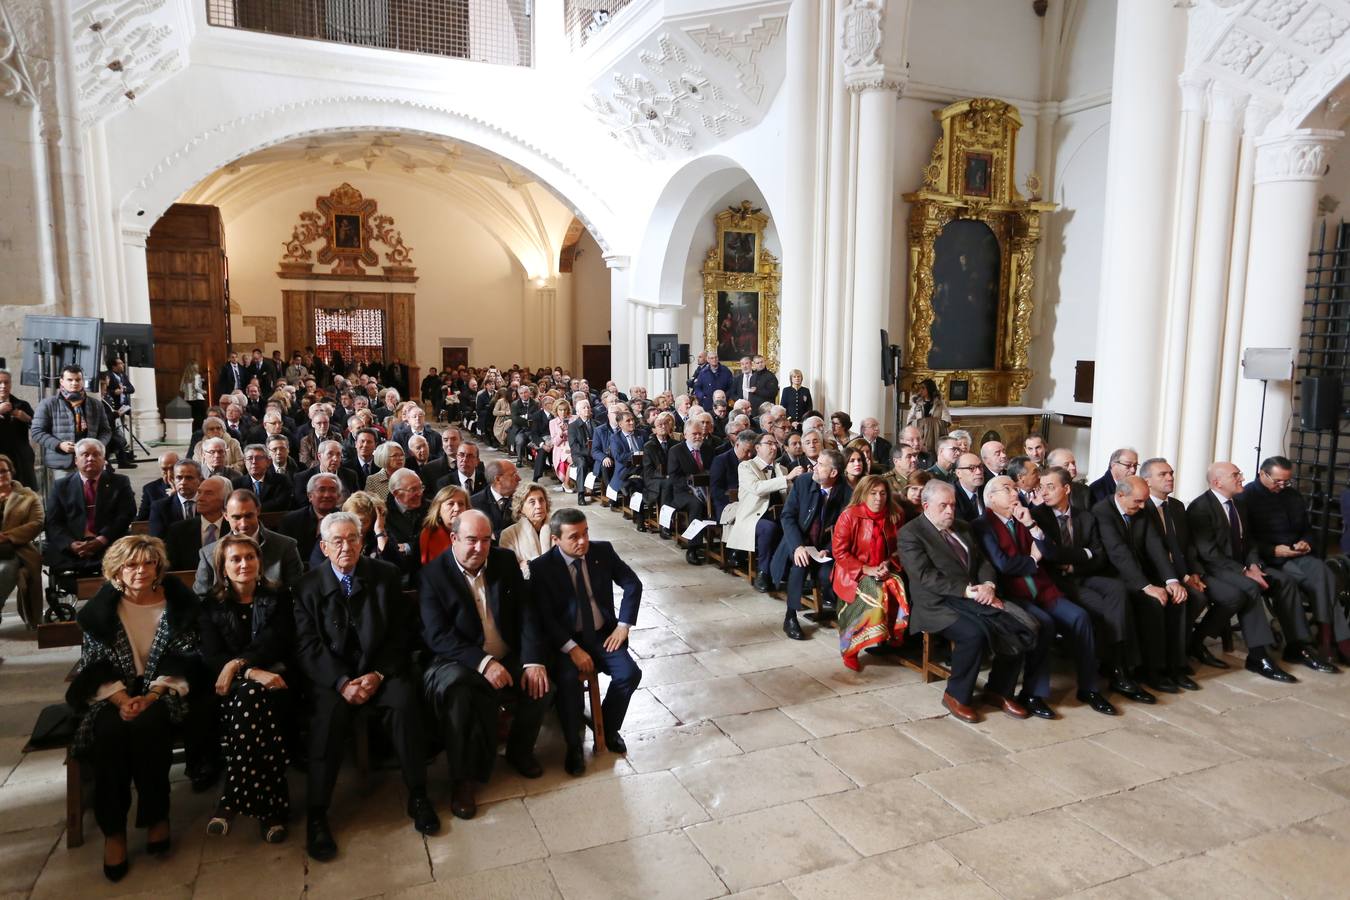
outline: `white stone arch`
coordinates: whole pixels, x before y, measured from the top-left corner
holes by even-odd
[[[166,148],[138,182],[114,199],[122,222],[148,227],[180,196],[211,173],[250,153],[313,135],[382,129],[450,138],[472,144],[496,154],[531,173],[579,217],[607,254],[623,252],[616,212],[568,164],[521,136],[483,119],[442,106],[395,97],[342,95],[295,101],[269,107],[216,124]]]

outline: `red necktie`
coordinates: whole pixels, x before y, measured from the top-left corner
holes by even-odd
[[[697,467],[701,471],[703,467],[700,450],[698,449],[692,449],[692,455]]]
[[[83,487],[86,510],[86,534],[91,534],[95,533],[96,498],[96,486],[93,481],[83,480]]]

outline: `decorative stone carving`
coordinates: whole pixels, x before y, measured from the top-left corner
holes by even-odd
[[[1262,42],[1243,30],[1235,28],[1227,33],[1214,56],[1214,62],[1239,74],[1245,73],[1253,61],[1263,48]]]
[[[758,63],[759,56],[782,32],[787,21],[783,16],[763,17],[748,29],[739,33],[730,34],[711,26],[690,29],[686,32],[706,54],[722,58],[734,65],[738,75],[737,88],[756,104],[762,99],[765,88],[763,76]]]
[[[329,277],[394,281],[416,281],[410,247],[406,246],[390,215],[376,215],[378,205],[375,200],[364,197],[358,189],[345,182],[327,195],[316,198],[316,211],[302,212],[289,240],[283,242],[284,250],[278,274],[284,278]],[[369,275],[362,266],[375,266],[380,258],[371,245],[374,240],[388,247],[383,276]],[[320,264],[334,263],[331,272],[314,275],[312,258]],[[315,257],[307,245],[321,239],[325,242]]]
[[[842,14],[841,39],[845,65],[849,67],[874,66],[880,64],[883,12],[876,0],[852,0]]]
[[[82,117],[88,122],[114,111],[121,103],[134,100],[182,66],[182,58],[175,41],[174,29],[161,14],[168,0],[95,0],[76,13],[71,24]]]
[[[1266,0],[1253,5],[1248,14],[1276,31],[1284,29],[1303,8],[1308,0]]]
[[[1328,146],[1343,137],[1343,133],[1305,129],[1286,136],[1262,139],[1256,142],[1255,180],[1257,184],[1280,181],[1316,181],[1322,178],[1327,166]]]
[[[1295,41],[1319,53],[1326,53],[1332,46],[1350,27],[1350,23],[1325,7],[1318,7],[1296,31],[1292,36]]]
[[[1284,51],[1276,51],[1261,68],[1256,76],[1257,80],[1282,94],[1288,93],[1298,79],[1309,70],[1307,62]]]
[[[10,28],[7,16],[0,7],[0,96],[14,100],[23,106],[33,106],[36,102],[36,92],[29,77],[20,51],[17,37]]]

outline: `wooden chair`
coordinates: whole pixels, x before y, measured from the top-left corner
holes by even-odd
[[[137,520],[132,522],[130,526],[129,533],[135,535],[147,535],[149,532],[149,522]]]
[[[175,578],[191,590],[195,582],[196,574],[196,569],[187,569],[185,570],[174,570],[166,573],[166,577]]]
[[[261,525],[271,530],[276,530],[285,514],[287,514],[283,511],[274,511],[270,512],[264,512],[260,513],[259,518]]]
[[[591,711],[590,722],[592,728],[594,752],[598,754],[607,750],[603,717],[598,673],[592,674],[589,678],[585,675],[579,673],[579,678],[588,691]]]

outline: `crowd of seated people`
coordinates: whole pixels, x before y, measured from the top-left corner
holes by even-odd
[[[208,831],[225,834],[240,816],[256,820],[263,841],[285,840],[290,810],[285,766],[305,762],[306,850],[318,861],[338,853],[329,813],[337,770],[360,707],[369,705],[399,760],[414,828],[428,834],[440,827],[425,775],[431,747],[445,750],[455,816],[473,817],[476,790],[494,771],[498,709],[513,708],[505,760],[525,778],[542,773],[533,748],[545,715],[555,709],[566,744],[565,770],[582,774],[583,680],[604,671],[611,679],[601,710],[607,746],[624,753],[623,718],[642,675],[626,644],[640,608],[641,580],[608,543],[591,540],[584,509],[552,504],[553,492],[573,492],[580,508],[605,498],[611,509],[633,508],[635,529],[672,542],[683,522],[703,524],[684,541],[687,563],[704,566],[714,540],[762,593],[784,591],[786,637],[807,641],[834,619],[842,665],[865,674],[864,661],[902,653],[909,634],[939,635],[952,645],[944,705],[957,720],[978,722],[981,700],[1015,718],[1058,718],[1049,698],[1051,646],[1060,634],[1074,667],[1078,700],[1101,714],[1116,715],[1110,694],[1151,705],[1158,694],[1200,690],[1193,666],[1229,667],[1210,647],[1240,624],[1250,671],[1279,682],[1296,681],[1281,662],[1328,674],[1350,660],[1350,631],[1331,570],[1315,553],[1305,502],[1292,488],[1292,462],[1271,456],[1250,483],[1227,461],[1210,466],[1207,491],[1187,504],[1174,497],[1172,465],[1120,448],[1094,484],[1080,482],[1073,453],[1031,435],[1020,454],[947,428],[940,403],[929,402],[890,444],[876,419],[815,411],[795,371],[790,406],[777,404],[777,379],[756,356],[735,372],[704,355],[686,393],[599,390],[561,370],[451,369],[422,381],[418,403],[358,365],[323,362],[309,352],[263,383],[234,361],[229,384],[184,455],[165,452],[136,512],[149,534],[126,536],[136,506],[128,480],[105,465],[106,442],[87,436],[70,445],[71,475],[55,482],[45,502],[46,561],[54,573],[102,574],[107,585],[78,615],[87,643],[67,700],[83,715],[75,750],[93,759],[108,878],[125,875],[131,785],[151,853],[168,851],[168,749],[182,737],[194,790],[225,780]],[[0,455],[0,500],[7,514],[28,499],[5,482],[14,464]],[[815,595],[815,629],[799,621],[808,592]],[[980,697],[974,689],[983,658],[994,662]],[[1267,603],[1277,618],[1284,649],[1277,658]],[[191,589],[166,573],[192,570]],[[0,519],[0,548],[13,526]]]

